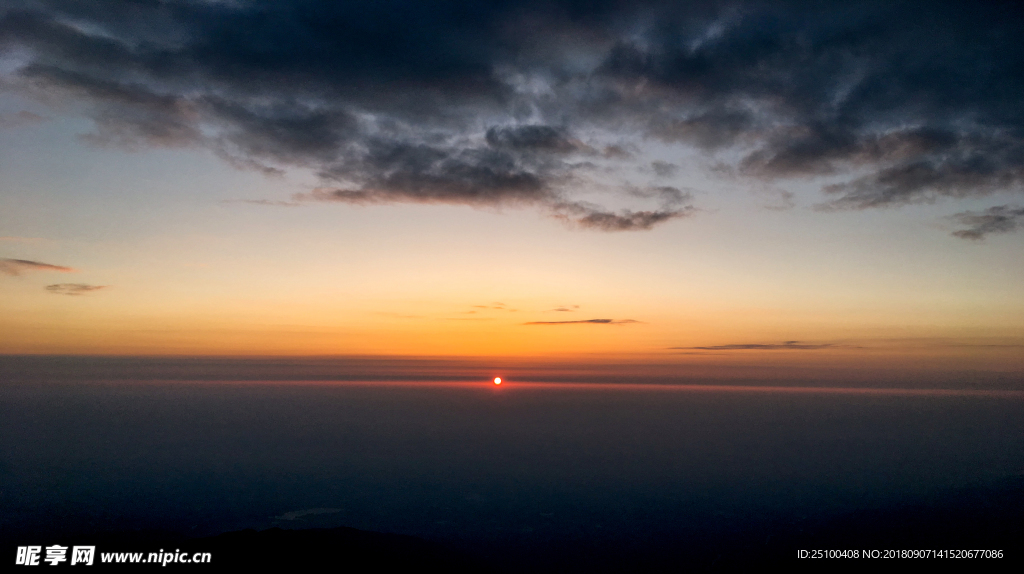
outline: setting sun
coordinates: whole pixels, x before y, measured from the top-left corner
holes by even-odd
[[[494,382],[495,385],[499,385],[502,383],[502,379],[500,377],[496,377],[493,382]]]

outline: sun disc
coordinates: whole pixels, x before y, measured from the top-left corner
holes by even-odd
[[[494,382],[495,385],[499,385],[502,383],[502,379],[500,377],[496,377],[493,382]]]

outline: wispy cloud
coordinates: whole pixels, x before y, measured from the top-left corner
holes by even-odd
[[[38,123],[45,121],[45,117],[26,110],[15,113],[6,113],[0,114],[0,129],[21,127]]]
[[[556,312],[574,312],[579,309],[579,305],[572,305],[570,306],[560,306],[550,310]]]
[[[12,276],[18,276],[31,271],[51,271],[67,273],[74,272],[78,270],[68,267],[50,264],[35,261],[18,259],[5,259],[0,259],[0,272]]]
[[[984,239],[987,235],[1013,232],[1021,228],[1024,221],[1024,208],[1006,205],[992,207],[982,212],[967,211],[956,214],[950,217],[955,222],[968,228],[953,232],[952,235],[963,239],[976,240]]]
[[[618,320],[608,319],[592,319],[588,320],[562,321],[548,321],[528,322],[523,325],[558,325],[581,324],[621,325],[628,324],[637,324],[642,322],[640,321],[629,319]]]
[[[802,343],[798,341],[786,341],[780,344],[766,344],[762,343],[754,344],[732,344],[712,346],[678,347],[670,347],[669,350],[695,350],[718,351],[751,350],[815,350],[838,347],[833,344],[812,344]]]
[[[66,283],[62,284],[54,284],[46,286],[44,289],[54,294],[62,295],[77,296],[96,291],[109,288],[109,286],[101,286],[77,283]]]
[[[670,186],[654,186],[645,188],[630,188],[626,190],[627,194],[633,197],[658,200],[660,206],[653,210],[631,210],[627,209],[613,212],[591,203],[582,201],[561,201],[551,203],[550,208],[554,217],[581,228],[605,231],[625,231],[648,230],[663,222],[692,215],[698,210],[690,204],[692,200],[692,193]]]

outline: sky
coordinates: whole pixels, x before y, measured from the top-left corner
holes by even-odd
[[[376,355],[494,357],[572,357],[708,365],[795,365],[982,370],[1021,376],[1024,366],[1024,48],[1019,38],[1022,10],[1011,4],[851,2],[835,5],[794,2],[392,2],[354,3],[209,1],[61,2],[12,0],[0,12],[0,354],[195,355]]]

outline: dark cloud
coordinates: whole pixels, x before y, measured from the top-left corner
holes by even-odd
[[[352,187],[322,188],[299,198],[350,203],[387,203],[394,202],[443,203],[479,205],[544,203],[556,197],[548,184],[555,167],[529,157],[506,150],[487,147],[455,147],[448,145],[415,144],[391,141],[371,141],[358,157],[348,158],[323,171],[322,175],[328,179],[354,181]]]
[[[68,273],[77,271],[73,268],[49,264],[35,261],[16,259],[0,259],[0,272],[12,276],[18,276],[30,271],[52,271]]]
[[[943,149],[940,154],[921,154],[892,166],[885,167],[870,175],[845,183],[829,185],[824,188],[827,193],[838,194],[838,198],[825,204],[824,208],[864,208],[933,201],[939,197],[967,197],[984,195],[998,191],[1019,189],[1024,177],[1024,145],[1018,142],[1002,146],[980,140],[972,145],[959,143],[956,149]]]
[[[717,110],[690,115],[684,118],[676,118],[653,123],[650,127],[650,134],[666,142],[684,142],[693,144],[705,150],[713,150],[729,146],[737,142],[739,138],[754,127],[754,121],[749,113],[738,111]]]
[[[631,191],[652,186],[635,174],[675,177],[674,165],[640,157],[648,141],[701,151],[741,176],[767,181],[827,176],[823,209],[862,209],[1021,191],[1024,183],[1024,45],[1018,40],[1023,9],[1015,3],[908,3],[702,2],[410,2],[198,2],[182,0],[131,3],[114,10],[100,0],[61,3],[21,0],[0,9],[0,49],[18,55],[4,84],[85,103],[96,125],[88,140],[116,146],[202,146],[234,165],[274,175],[296,167],[319,173],[323,185],[300,199],[360,203],[443,203],[479,206],[534,206],[583,229],[645,230],[695,211],[689,203],[649,206]],[[596,184],[622,190],[619,199],[642,202],[623,208],[592,205],[576,194]]]
[[[528,322],[523,325],[556,325],[579,324],[601,324],[616,325],[640,323],[640,321],[629,319],[620,320],[606,319],[591,319],[589,320],[563,321],[537,322]]]
[[[714,346],[682,347],[671,347],[670,350],[696,350],[719,351],[744,350],[816,350],[836,347],[836,345],[830,344],[808,344],[797,341],[787,341],[780,344],[733,344]]]
[[[520,150],[532,150],[556,153],[570,153],[576,151],[589,151],[589,148],[577,140],[573,139],[562,129],[545,125],[527,125],[499,128],[493,127],[488,130],[485,138],[488,144],[496,148],[506,148]]]
[[[980,240],[989,234],[996,233],[1006,233],[1013,232],[1019,229],[1024,221],[1024,208],[1005,205],[1001,206],[995,206],[981,212],[964,211],[950,217],[957,223],[968,228],[953,232],[954,236],[965,239]]]
[[[103,289],[109,288],[109,286],[102,286],[74,283],[67,283],[65,284],[55,284],[46,286],[44,289],[54,294],[74,296],[78,296],[87,293]]]

